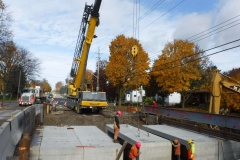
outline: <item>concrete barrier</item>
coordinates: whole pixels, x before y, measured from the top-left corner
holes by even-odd
[[[6,119],[5,118],[5,122],[3,122],[0,128],[0,159],[2,160],[6,160],[7,157],[12,157],[14,153],[15,148],[22,136],[22,134],[27,132],[30,133],[32,132],[35,126],[35,117],[40,113],[44,113],[43,112],[42,109],[43,108],[41,104],[37,104],[26,108],[21,111],[14,111],[7,113],[10,115],[5,115],[5,116],[10,118]],[[41,114],[42,118],[44,114]]]
[[[1,125],[0,130],[0,158],[1,160],[5,160],[7,156],[12,155],[15,148],[15,146],[13,146],[10,142],[11,140],[10,127],[11,129],[10,124],[9,122],[5,122]]]

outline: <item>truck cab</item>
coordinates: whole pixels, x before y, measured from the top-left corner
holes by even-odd
[[[35,89],[31,88],[26,88],[22,90],[21,93],[22,93],[18,101],[19,101],[19,106],[24,106],[22,105],[26,106],[34,104],[35,100]]]

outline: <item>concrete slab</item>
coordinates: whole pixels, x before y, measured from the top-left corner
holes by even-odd
[[[118,136],[121,144],[123,141],[127,141],[130,145],[130,147],[138,141],[142,143],[142,146],[140,150],[143,153],[139,156],[139,160],[160,160],[158,159],[165,160],[171,160],[172,150],[172,146],[170,142],[170,141],[142,130],[132,126],[131,125],[121,124],[120,127],[120,132]],[[105,131],[108,135],[112,137],[114,132],[113,128],[113,124],[107,124],[105,130]],[[124,158],[128,157],[130,149],[129,147],[124,152]]]
[[[71,130],[66,127],[45,126],[41,129],[38,129],[35,135],[33,136],[31,145],[30,154],[31,159],[36,159],[38,158],[44,160],[56,159],[56,160],[60,159],[65,160],[69,159],[70,160],[88,160],[92,159],[97,160],[113,160],[116,156],[116,150],[120,151],[122,145],[113,143],[111,138],[109,137],[103,132],[95,126],[71,126]]]
[[[188,139],[193,139],[196,146],[195,160],[204,160],[223,159],[223,156],[224,152],[222,155],[220,148],[219,148],[221,139],[220,141],[216,138],[205,135],[204,135],[187,130],[170,126],[164,125],[144,125],[142,128],[146,131],[150,132],[154,134],[172,141],[177,138],[182,145],[181,150],[181,157],[182,159],[186,159],[187,155],[187,148],[188,144],[187,143]],[[232,155],[230,159],[236,160],[235,159]],[[239,142],[235,142],[235,146]],[[228,157],[227,154],[224,157]],[[225,144],[224,141],[223,144]]]

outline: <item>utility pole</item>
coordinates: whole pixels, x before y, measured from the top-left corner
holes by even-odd
[[[20,83],[21,75],[21,71],[20,69],[19,76],[19,80],[18,87],[17,100],[18,102],[19,95]]]
[[[98,64],[97,75],[97,85],[96,90],[98,93],[99,89],[99,68],[100,54],[100,49],[98,47],[98,61],[97,66]]]

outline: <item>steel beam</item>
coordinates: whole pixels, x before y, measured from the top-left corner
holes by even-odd
[[[156,107],[152,107],[146,106],[142,108],[142,112],[144,113],[155,114],[169,117],[174,118],[187,120],[197,122],[224,127],[240,130],[240,117],[229,116],[225,115],[221,115],[206,113],[198,112],[188,111],[173,109],[164,108]]]

